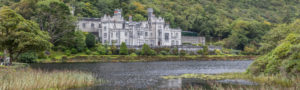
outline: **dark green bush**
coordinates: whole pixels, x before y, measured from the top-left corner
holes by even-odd
[[[168,52],[166,51],[160,51],[160,54],[163,55],[168,55]]]
[[[71,54],[77,54],[78,53],[77,49],[73,48],[72,50],[71,48]]]
[[[70,50],[66,50],[65,53],[68,57],[69,56],[71,55],[71,51]]]
[[[27,52],[20,54],[20,56],[18,58],[19,61],[25,63],[33,63],[35,59],[36,60],[38,58],[35,52]]]

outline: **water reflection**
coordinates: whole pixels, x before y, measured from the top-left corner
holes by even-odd
[[[93,73],[95,77],[103,79],[110,82],[103,85],[98,85],[90,87],[86,87],[82,89],[94,90],[105,89],[109,90],[114,89],[135,88],[133,89],[154,88],[181,88],[189,85],[200,84],[206,84],[205,82],[182,79],[167,80],[163,80],[160,76],[173,75],[179,75],[188,73],[203,74],[214,74],[230,72],[244,72],[248,66],[253,62],[251,61],[179,61],[167,62],[162,61],[158,62],[144,62],[122,63],[71,63],[49,64],[32,64],[31,67],[37,69],[47,70],[51,71],[52,70],[76,70],[89,72]]]

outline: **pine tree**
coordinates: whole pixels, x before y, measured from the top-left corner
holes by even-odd
[[[128,50],[126,45],[123,41],[122,44],[121,43],[119,54],[122,55],[128,55]]]

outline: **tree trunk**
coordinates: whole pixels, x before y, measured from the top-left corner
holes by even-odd
[[[10,50],[8,51],[9,55],[9,64],[7,65],[12,65],[13,55],[13,54],[12,50]]]

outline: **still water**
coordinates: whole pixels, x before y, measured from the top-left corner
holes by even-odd
[[[55,70],[72,70],[89,72],[93,73],[95,77],[103,79],[109,82],[101,85],[97,85],[90,87],[79,88],[79,90],[82,89],[96,90],[99,89],[103,90],[104,89],[140,89],[153,88],[157,89],[166,88],[178,88],[185,87],[185,85],[193,83],[201,85],[206,83],[201,80],[181,79],[174,79],[166,80],[161,78],[161,76],[172,75],[179,75],[188,73],[201,74],[215,74],[231,72],[245,72],[246,68],[253,62],[250,60],[246,61],[241,61],[169,61],[147,62],[141,62],[119,63],[68,63],[46,64],[32,64],[31,67],[35,69],[48,70],[48,71]],[[242,83],[248,83],[243,81],[242,81]]]

